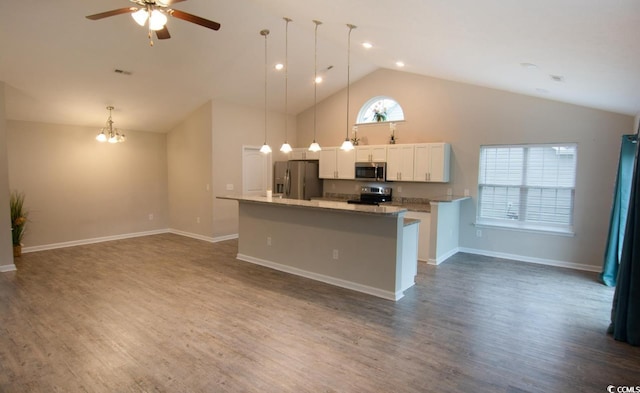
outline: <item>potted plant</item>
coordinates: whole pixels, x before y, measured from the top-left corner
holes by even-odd
[[[24,234],[26,222],[27,222],[28,213],[24,208],[24,202],[25,196],[23,192],[12,191],[10,197],[10,207],[11,219],[12,237],[14,257],[21,256],[22,246],[21,241]]]

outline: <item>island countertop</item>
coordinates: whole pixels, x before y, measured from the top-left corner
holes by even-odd
[[[339,202],[323,200],[303,200],[274,197],[257,196],[235,195],[217,196],[218,199],[224,199],[266,204],[279,205],[293,207],[322,209],[355,213],[396,216],[407,211],[407,209],[395,206],[379,206],[352,204],[348,204],[343,202]]]

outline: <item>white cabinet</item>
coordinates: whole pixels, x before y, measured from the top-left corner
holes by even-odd
[[[415,157],[414,164],[414,181],[437,182],[448,182],[450,177],[450,145],[446,143],[427,143],[423,144],[416,144],[414,148]]]
[[[306,148],[294,148],[289,154],[289,160],[315,160],[319,159],[319,152],[314,152],[310,151]]]
[[[401,145],[391,145],[387,147],[387,174],[386,176],[387,180],[396,181],[410,181],[414,180],[414,145],[410,144],[403,144]]]
[[[426,212],[422,212],[408,211],[405,215],[406,218],[420,219],[418,239],[418,260],[428,262],[429,258],[430,238],[431,214]]]
[[[356,146],[355,150],[356,152],[356,162],[385,162],[387,159],[387,145],[370,145],[368,146]]]
[[[319,153],[319,177],[329,179],[355,179],[355,157],[356,159],[355,149],[347,152],[342,150],[337,147],[330,147],[328,148],[323,148]]]

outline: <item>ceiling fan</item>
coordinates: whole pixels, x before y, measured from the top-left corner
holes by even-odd
[[[218,31],[221,26],[219,23],[191,14],[175,9],[169,8],[172,4],[185,1],[187,0],[129,0],[133,3],[137,4],[139,7],[134,6],[117,9],[87,16],[85,17],[91,20],[97,20],[121,14],[130,13],[135,21],[142,26],[148,23],[150,44],[153,47],[152,34],[154,30],[158,39],[168,39],[171,37],[166,25],[168,15]]]

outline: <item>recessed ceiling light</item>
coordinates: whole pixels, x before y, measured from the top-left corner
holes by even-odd
[[[537,69],[538,67],[537,65],[532,63],[524,62],[525,63],[520,63],[521,66],[528,69]]]
[[[275,65],[275,69],[278,70],[282,70],[284,67],[285,66],[281,63],[279,63]]]
[[[562,82],[564,81],[564,77],[560,75],[550,75],[550,77],[553,81],[558,82]]]
[[[365,42],[361,44],[363,45],[362,46],[366,49],[370,49],[374,46],[369,42]]]
[[[317,76],[315,79],[315,83],[317,84],[322,83],[323,79],[321,76]]]
[[[398,61],[395,63],[397,67],[404,67],[405,65],[406,64],[402,61]]]

